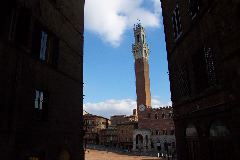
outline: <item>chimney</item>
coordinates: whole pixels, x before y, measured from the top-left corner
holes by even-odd
[[[133,115],[136,116],[136,109],[133,109]]]

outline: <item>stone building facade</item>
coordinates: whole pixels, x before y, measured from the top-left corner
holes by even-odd
[[[133,147],[135,151],[140,149],[144,151],[156,151],[164,153],[173,153],[175,149],[176,144],[175,143],[175,129],[173,119],[173,112],[172,107],[168,106],[167,107],[157,108],[147,108],[143,111],[138,111],[142,113],[142,117],[138,122],[138,130],[135,130],[133,137],[134,137],[133,143]]]
[[[100,131],[105,129],[108,128],[109,122],[109,120],[108,119],[101,116],[94,115],[90,114],[85,114],[84,116],[83,114],[84,124],[84,132],[85,130],[84,138],[85,144],[99,144],[100,142]]]
[[[5,160],[48,160],[52,159],[67,160],[78,160],[84,158],[83,145],[83,133],[82,128],[83,124],[82,115],[83,79],[82,74],[83,66],[83,61],[84,1],[72,0],[65,1],[53,0],[3,0],[0,6],[0,107],[0,159]]]
[[[226,160],[239,159],[240,143],[240,112],[239,107],[240,89],[240,53],[239,55],[240,34],[239,30],[240,26],[239,18],[240,4],[240,0],[215,0],[211,1],[203,0],[187,0],[179,1],[175,0],[171,1],[161,0],[163,12],[163,18],[167,51],[171,90],[174,114],[174,119],[176,130],[176,140],[178,160]]]

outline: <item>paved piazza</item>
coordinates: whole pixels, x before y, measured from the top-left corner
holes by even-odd
[[[88,149],[87,150],[85,153],[85,160],[158,160],[156,159],[160,160],[164,160],[156,157],[137,156],[117,153],[111,152],[103,151]]]

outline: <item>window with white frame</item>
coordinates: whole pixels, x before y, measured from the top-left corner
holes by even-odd
[[[179,8],[178,4],[177,4],[173,12],[172,17],[173,30],[173,34],[174,40],[177,40],[179,38],[182,33],[182,28],[180,15]]]
[[[35,109],[39,110],[39,111],[43,109],[43,96],[44,96],[42,91],[36,90],[35,93]]]
[[[40,53],[40,60],[46,61],[44,60],[46,60],[47,48],[48,34],[46,32],[42,31],[41,34],[41,38]]]
[[[32,48],[32,53],[33,53],[35,58],[41,60],[42,62],[50,64],[54,66],[55,67],[57,67],[58,63],[59,53],[59,38],[55,35],[52,33],[51,33],[44,29],[44,28],[39,22],[35,22],[34,25]]]
[[[41,91],[39,90],[35,90],[35,101],[34,105],[35,111],[35,118],[38,120],[46,120],[47,118],[47,98],[48,100],[46,92]]]

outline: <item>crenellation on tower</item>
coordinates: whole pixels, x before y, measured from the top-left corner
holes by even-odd
[[[133,29],[134,32],[135,42],[132,46],[132,50],[135,60],[138,59],[146,58],[144,59],[148,60],[149,56],[149,51],[150,53],[148,45],[146,42],[146,36],[144,28],[142,27],[140,23],[136,25],[135,25]]]

